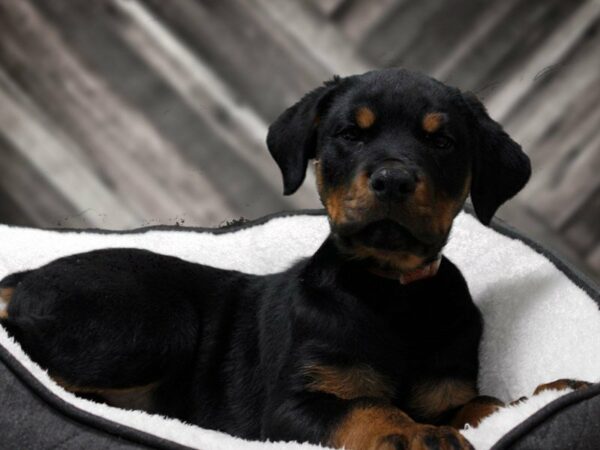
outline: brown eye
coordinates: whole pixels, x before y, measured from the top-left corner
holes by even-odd
[[[425,136],[427,141],[431,146],[442,149],[447,149],[453,147],[453,140],[447,136],[440,134],[429,134]]]
[[[355,141],[360,139],[361,135],[360,129],[357,127],[352,126],[343,129],[337,133],[336,132],[336,137],[349,141]]]

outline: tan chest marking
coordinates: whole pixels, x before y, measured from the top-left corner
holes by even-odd
[[[409,407],[423,417],[432,418],[449,409],[457,406],[464,405],[477,396],[477,390],[473,383],[466,382],[466,381],[449,378],[447,379],[425,381],[417,384],[412,388],[409,399]]]
[[[390,399],[394,393],[394,388],[390,381],[386,377],[367,365],[359,365],[348,367],[339,367],[331,365],[312,365],[305,368],[305,372],[309,380],[307,386],[308,390],[313,391],[323,392],[335,395],[342,399],[347,400],[364,397],[386,399]]]

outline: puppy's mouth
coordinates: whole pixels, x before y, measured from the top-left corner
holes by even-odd
[[[391,251],[398,250],[404,250],[410,248],[416,248],[424,244],[412,234],[408,228],[390,219],[385,219],[368,224],[352,235],[353,239],[358,241],[363,245],[374,248]]]
[[[446,242],[446,236],[434,236],[430,234],[416,232],[408,226],[390,218],[386,218],[372,221],[359,223],[355,222],[333,227],[334,233],[345,248],[349,250],[358,247],[367,247],[377,251],[383,251],[387,253],[400,252],[417,256],[426,261],[436,257],[441,251]]]

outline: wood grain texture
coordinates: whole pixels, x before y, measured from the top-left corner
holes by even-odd
[[[213,226],[234,217],[256,217],[276,210],[319,207],[313,174],[309,172],[305,185],[296,195],[283,198],[280,172],[269,156],[264,141],[269,123],[304,94],[336,73],[344,75],[382,66],[403,65],[429,73],[464,90],[474,90],[486,102],[492,116],[500,121],[533,159],[534,175],[526,189],[499,211],[501,216],[558,251],[600,280],[600,156],[600,77],[597,70],[600,51],[600,3],[596,0],[459,0],[452,2],[409,0],[292,0],[284,3],[265,0],[100,0],[89,3],[64,0],[0,0],[0,171],[0,221],[37,226],[53,226],[125,228],[158,223]]]

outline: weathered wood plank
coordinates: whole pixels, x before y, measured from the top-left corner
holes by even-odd
[[[372,67],[363,60],[354,47],[331,22],[319,17],[311,12],[304,4],[296,1],[286,2],[274,2],[270,0],[246,0],[246,3],[254,4],[257,16],[270,18],[276,26],[280,27],[286,31],[304,47],[302,51],[312,54],[322,65],[328,71],[333,74],[344,75],[350,75],[364,72]]]
[[[576,90],[580,91],[578,96],[574,96],[567,106],[562,110],[560,116],[553,121],[549,121],[544,129],[544,134],[526,147],[534,165],[537,169],[535,178],[530,185],[532,188],[544,180],[544,174],[547,168],[555,167],[572,149],[589,140],[600,124],[600,109],[596,108],[600,101],[600,83],[593,84],[584,90],[580,89],[577,78],[570,81],[576,84]],[[552,106],[553,101],[547,101],[554,98],[550,95],[545,96],[539,96]],[[563,86],[569,90],[573,86]],[[556,169],[548,169],[551,171]]]
[[[554,30],[551,35],[544,43],[542,47],[532,54],[528,61],[517,70],[508,81],[502,84],[502,88],[494,92],[487,104],[491,115],[501,121],[505,121],[513,110],[528,93],[537,74],[544,69],[558,63],[573,50],[574,46],[580,41],[589,28],[593,26],[600,16],[600,2],[593,0],[588,0],[573,13],[564,24]]]
[[[335,14],[343,5],[352,0],[306,0],[318,11],[325,16],[331,16]],[[272,2],[274,5],[281,2]]]
[[[564,228],[564,235],[567,241],[585,258],[592,254],[596,248],[600,243],[600,188],[598,188],[592,194],[588,202],[583,205],[574,215],[570,217],[568,222]]]
[[[336,15],[335,22],[349,39],[356,43],[361,41],[378,26],[389,13],[401,3],[407,0],[352,0]],[[369,54],[365,52],[364,56],[370,58]]]
[[[180,97],[208,126],[222,141],[221,151],[231,150],[238,159],[236,164],[221,168],[221,176],[226,182],[228,177],[227,170],[241,172],[241,176],[247,179],[246,183],[237,183],[240,190],[236,195],[240,197],[245,196],[244,201],[249,202],[254,198],[252,207],[255,214],[266,213],[273,208],[315,207],[319,203],[314,185],[309,182],[292,197],[285,201],[280,197],[281,183],[279,171],[268,154],[265,144],[267,124],[250,109],[236,102],[228,87],[223,84],[208,66],[195,55],[154,19],[147,9],[137,1],[116,1],[115,6],[131,20],[117,30],[124,38],[150,66],[167,81]],[[254,180],[258,177],[264,186],[248,186],[247,182]],[[202,142],[202,151],[210,157],[214,157]],[[230,179],[238,179],[237,175],[231,172]],[[248,212],[238,209],[242,215],[248,216]],[[266,204],[262,207],[258,206],[256,201]],[[243,162],[249,170],[244,170]]]
[[[253,217],[277,210],[319,205],[314,187],[310,184],[290,201],[281,196],[281,182],[277,167],[268,155],[264,141],[266,126],[258,116],[239,106],[228,90],[205,65],[178,41],[137,2],[99,2],[95,5],[106,4],[105,8],[90,16],[85,5],[73,6],[71,2],[56,1],[51,3],[40,2],[47,14],[57,23],[82,60],[109,84],[110,88],[144,116],[177,153],[220,194],[215,198],[226,203],[233,216]]]
[[[461,40],[472,33],[482,13],[489,5],[478,0],[454,0],[450,2],[440,2],[440,7],[433,10],[431,15],[423,19],[419,26],[418,31],[403,49],[398,49],[398,53],[392,61],[393,65],[400,65],[431,74],[441,60],[455,48]],[[465,23],[474,24],[474,26],[465,27]],[[460,15],[455,13],[460,10]]]
[[[309,54],[302,52],[298,43],[282,34],[278,34],[278,40],[273,39],[273,30],[268,29],[254,19],[247,6],[242,8],[232,0],[209,0],[197,3],[183,0],[164,2],[157,0],[144,0],[155,13],[188,45],[204,59],[227,84],[236,90],[236,94],[247,102],[268,122],[274,120],[282,110],[296,101],[306,92],[310,90],[332,75],[317,61]]]
[[[456,67],[449,78],[450,82],[475,91],[485,97],[490,97],[500,89],[530,60],[531,55],[535,54],[549,37],[575,10],[580,0],[573,0],[569,2],[558,0],[532,0],[530,1],[517,1],[486,35]]]
[[[596,278],[598,281],[600,278],[600,245],[597,245],[594,251],[590,254],[586,260],[586,261],[589,265],[598,275]]]
[[[131,227],[139,224],[140,218],[133,213],[99,180],[81,155],[81,151],[74,149],[75,145],[53,127],[51,122],[38,110],[31,103],[21,91],[9,81],[4,73],[0,72],[0,126],[4,139],[26,159],[33,169],[43,176],[52,187],[78,211],[89,211],[92,207],[94,213],[87,216],[88,223],[93,226],[103,226],[109,228]]]
[[[544,189],[539,189],[531,208],[543,217],[555,229],[562,227],[568,220],[572,216],[586,203],[600,185],[600,150],[600,129],[597,129],[593,138],[571,154],[557,168],[556,176],[550,179]]]
[[[473,86],[473,82],[470,83],[458,74],[463,65],[463,63],[467,58],[478,54],[477,49],[481,44],[488,41],[493,31],[498,29],[500,23],[503,22],[510,12],[520,0],[506,0],[499,2],[493,2],[486,7],[480,16],[475,20],[474,27],[452,48],[448,51],[446,55],[441,55],[435,66],[431,71],[431,75],[437,79],[444,80],[452,84],[462,84],[465,89],[469,86]]]
[[[444,3],[437,0],[423,0],[419,1],[405,1],[396,3],[383,19],[359,44],[359,50],[363,53],[369,55],[376,65],[388,67],[388,66],[403,65],[399,58],[416,38],[422,34],[422,24],[438,11],[442,9]]]
[[[600,65],[600,55],[598,51],[600,44],[600,35],[582,36],[582,38],[568,55],[533,80],[526,95],[521,101],[519,106],[505,120],[505,125],[513,137],[525,147],[532,156],[538,151],[546,153],[544,148],[540,148],[538,143],[562,117],[571,115],[574,107],[586,96],[594,96],[600,86],[600,74],[597,69]]]
[[[19,200],[14,201],[10,193],[11,189],[10,187],[6,190],[0,189],[0,223],[18,226],[43,226],[38,224],[35,218],[30,217],[28,213],[24,210],[23,205]]]
[[[79,214],[72,205],[55,190],[54,186],[47,181],[46,177],[32,166],[29,162],[0,132],[0,166],[1,170],[0,183],[0,223],[41,227],[51,227],[66,226],[73,227],[98,226],[97,220],[91,223],[87,220],[86,214]]]
[[[22,1],[2,10],[0,22],[4,22],[0,36],[0,47],[6,50],[1,55],[2,61],[21,84],[42,107],[51,112],[54,120],[79,142],[80,146],[128,205],[131,210],[146,218],[174,217],[185,212],[190,219],[217,223],[230,215],[219,196],[198,172],[191,169],[140,112],[133,109],[119,98],[69,51],[69,46],[35,10],[28,2]]]

